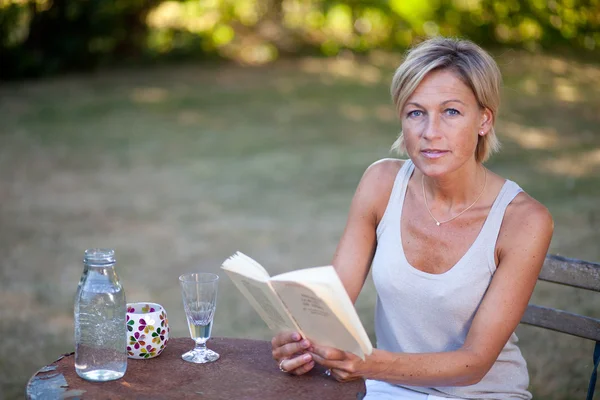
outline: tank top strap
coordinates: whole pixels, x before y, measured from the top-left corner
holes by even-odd
[[[407,159],[398,172],[396,176],[388,202],[382,218],[377,227],[377,236],[379,236],[387,224],[388,220],[399,221],[401,213],[407,186],[414,169],[414,165],[410,159]]]
[[[486,250],[489,264],[493,269],[492,274],[495,270],[495,252],[496,244],[505,213],[508,206],[514,199],[517,195],[523,191],[514,181],[506,180],[501,190],[491,208],[488,216],[480,234],[483,243],[485,243],[489,246]]]

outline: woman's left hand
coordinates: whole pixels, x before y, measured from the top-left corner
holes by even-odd
[[[332,375],[337,381],[344,382],[355,380],[363,377],[363,372],[367,363],[354,354],[330,347],[315,345],[313,343],[313,350],[310,352],[315,362],[330,369]]]

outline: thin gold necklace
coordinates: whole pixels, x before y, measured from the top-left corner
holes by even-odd
[[[425,205],[427,210],[429,214],[433,219],[436,223],[437,226],[439,226],[455,219],[467,211],[476,204],[481,197],[485,190],[486,185],[487,181],[487,171],[484,167],[484,182],[483,189],[473,203],[456,215],[444,221],[438,221],[435,217],[431,212],[429,208],[426,196],[424,184],[424,173],[422,176],[422,188]]]

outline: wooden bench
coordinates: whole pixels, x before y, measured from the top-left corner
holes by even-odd
[[[597,370],[600,359],[600,319],[580,315],[557,309],[530,304],[522,318],[521,323],[544,328],[592,340],[596,342],[593,355],[593,367],[586,399],[592,400],[597,377]],[[566,258],[554,255],[547,255],[539,279],[540,280],[592,291],[600,292],[600,264],[579,260]]]

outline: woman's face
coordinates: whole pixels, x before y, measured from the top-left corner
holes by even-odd
[[[490,111],[479,106],[472,90],[450,70],[435,70],[428,74],[409,98],[401,111],[402,128],[407,151],[414,164],[427,176],[438,177],[471,165],[475,165],[475,152],[480,132],[486,135],[492,126],[492,115]]]

